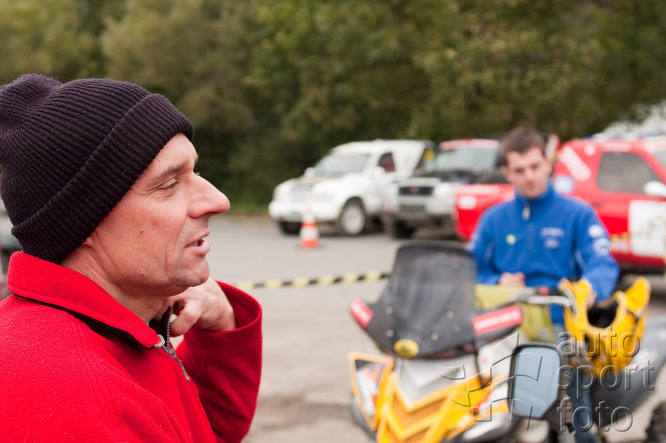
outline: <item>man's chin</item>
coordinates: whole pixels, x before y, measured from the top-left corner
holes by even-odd
[[[183,276],[184,282],[188,287],[193,287],[198,286],[206,282],[210,277],[210,269],[207,263],[208,262],[204,262],[188,272]]]
[[[532,189],[527,189],[529,190],[524,190],[523,192],[519,192],[519,194],[528,199],[535,199],[541,196],[545,191]]]

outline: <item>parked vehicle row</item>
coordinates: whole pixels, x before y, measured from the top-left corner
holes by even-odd
[[[500,139],[468,139],[447,141],[435,146],[434,142],[419,140],[381,140],[348,143],[334,148],[301,177],[289,180],[277,186],[268,212],[285,234],[298,234],[305,213],[309,211],[318,223],[333,223],[341,235],[359,235],[374,221],[380,221],[387,232],[398,238],[409,238],[421,227],[441,229],[442,233],[454,233],[463,241],[469,241],[482,213],[490,206],[513,197],[514,191],[501,172],[498,151]],[[611,250],[624,271],[648,272],[664,269],[666,250],[666,136],[612,138],[601,136],[570,141],[560,145],[558,138],[552,135],[548,137],[555,161],[552,179],[557,191],[590,202],[611,235]]]

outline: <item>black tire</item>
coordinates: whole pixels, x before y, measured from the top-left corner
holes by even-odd
[[[282,233],[286,235],[296,235],[300,233],[301,223],[297,222],[293,222],[279,221],[278,226]]]
[[[416,229],[415,227],[406,225],[403,221],[395,221],[387,227],[389,233],[393,238],[400,239],[408,239],[412,237]]]
[[[647,430],[647,441],[652,442],[666,442],[666,402],[664,403],[660,403],[653,411],[651,420],[649,426]]]
[[[347,201],[341,211],[336,224],[336,228],[339,234],[347,236],[355,236],[359,235],[365,231],[368,222],[368,218],[361,201],[357,199],[354,199]]]

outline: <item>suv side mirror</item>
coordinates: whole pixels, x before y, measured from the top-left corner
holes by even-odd
[[[509,386],[509,406],[512,416],[538,420],[544,419],[559,425],[559,418],[556,411],[561,387],[566,386],[563,360],[555,346],[544,344],[528,344],[517,347],[511,359]]]
[[[315,170],[313,167],[310,167],[306,168],[304,173],[304,177],[314,177],[315,175]]]
[[[666,198],[666,186],[664,183],[657,181],[648,181],[644,186],[643,190],[645,194],[662,198]]]

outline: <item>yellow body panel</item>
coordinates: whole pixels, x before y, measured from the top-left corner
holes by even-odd
[[[411,443],[438,443],[444,438],[451,438],[473,425],[479,418],[474,415],[475,408],[487,398],[493,387],[492,385],[482,386],[480,378],[476,376],[439,390],[409,405],[403,396],[393,372],[389,372],[382,383],[377,403],[377,441],[384,443],[396,443],[400,442]],[[508,411],[508,406],[495,408],[496,412]],[[487,411],[484,416],[491,412]]]
[[[584,280],[576,282],[562,281],[561,286],[573,293],[576,299],[578,315],[574,315],[571,310],[565,308],[564,315],[566,329],[571,333],[578,343],[585,344],[585,356],[587,360],[593,367],[593,371],[596,376],[601,376],[607,371],[617,372],[627,367],[640,347],[640,339],[643,333],[645,320],[644,310],[649,301],[651,288],[649,282],[643,277],[638,277],[632,286],[624,292],[616,291],[609,300],[601,303],[617,302],[616,314],[611,324],[604,328],[592,326],[589,322],[587,314],[588,298],[593,295],[591,285]]]

